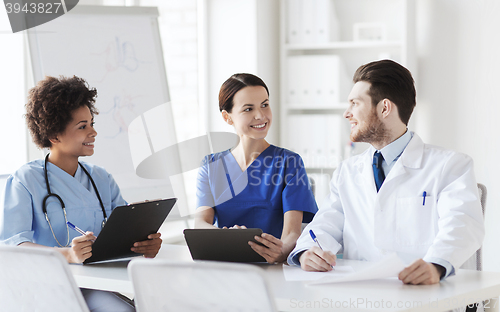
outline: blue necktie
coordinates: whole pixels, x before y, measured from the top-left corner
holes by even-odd
[[[382,155],[378,150],[374,153],[372,166],[373,168],[374,176],[376,187],[378,192],[385,179],[385,175],[382,166],[382,162],[384,159]]]

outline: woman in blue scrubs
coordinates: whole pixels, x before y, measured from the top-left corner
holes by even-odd
[[[100,232],[105,218],[109,216],[115,207],[126,204],[113,177],[102,168],[85,162],[79,162],[79,157],[94,155],[94,144],[97,133],[94,128],[94,116],[97,112],[94,105],[97,94],[96,89],[89,88],[85,80],[77,77],[69,78],[47,77],[30,90],[26,110],[26,120],[34,142],[40,148],[50,148],[50,154],[44,159],[36,160],[26,164],[9,177],[6,184],[3,214],[3,224],[0,224],[0,242],[8,245],[55,247],[71,263],[81,263],[91,256],[93,241]],[[82,289],[82,293],[91,311],[136,311],[132,303],[127,301],[120,294],[96,290]],[[148,240],[136,243],[132,250],[148,257],[155,257],[161,246],[160,233],[149,235]],[[66,220],[87,232],[84,236],[67,227]],[[48,194],[47,180],[51,194],[57,194],[46,198]],[[66,206],[63,213],[62,202]]]
[[[301,222],[310,222],[317,211],[317,205],[313,196],[301,157],[294,152],[269,144],[265,139],[272,122],[272,113],[270,105],[268,88],[260,78],[250,74],[235,74],[225,81],[219,93],[219,107],[224,121],[234,127],[240,140],[237,146],[229,150],[206,156],[199,171],[197,183],[197,211],[195,228],[215,228],[261,228],[265,234],[254,238],[265,246],[249,242],[250,246],[270,263],[283,262],[294,247],[297,239],[301,235]]]

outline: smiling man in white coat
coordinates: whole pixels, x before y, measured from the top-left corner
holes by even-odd
[[[399,279],[408,284],[433,284],[453,274],[481,246],[484,235],[484,226],[472,161],[469,156],[424,143],[420,137],[406,128],[416,103],[416,93],[411,73],[398,63],[388,60],[369,63],[358,68],[353,79],[354,85],[349,96],[350,104],[344,114],[351,124],[351,141],[356,142],[366,142],[372,145],[365,152],[342,162],[334,173],[330,185],[330,195],[312,221],[304,230],[288,259],[289,264],[299,265],[306,271],[329,271],[336,260],[335,253],[343,253],[344,259],[378,261],[388,253],[395,252],[409,264],[399,275]],[[310,228],[314,231],[324,249],[318,248],[309,235]]]

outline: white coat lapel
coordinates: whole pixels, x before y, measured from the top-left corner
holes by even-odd
[[[370,194],[376,195],[377,193],[374,176],[372,165],[373,159],[373,155],[376,149],[370,146],[362,157],[362,161],[358,164],[359,168],[360,176],[362,177],[362,181],[360,181],[366,188]],[[357,180],[356,183],[360,183]]]
[[[401,162],[404,167],[416,169],[420,168],[422,163],[424,150],[425,145],[422,140],[418,135],[414,133],[413,137],[403,153],[400,158]]]
[[[416,169],[420,168],[422,161],[424,148],[424,144],[420,137],[415,133],[413,137],[410,141],[400,157],[394,166],[386,177],[385,181],[380,190],[381,192],[384,188],[384,183],[386,186],[394,183],[398,183],[398,178],[405,174],[407,172],[407,168]],[[384,189],[388,189],[391,187],[387,187]]]
[[[396,179],[407,172],[404,165],[402,164],[401,157],[400,157],[393,167],[389,173],[386,177],[382,186],[387,185],[392,183],[391,181],[395,180]]]

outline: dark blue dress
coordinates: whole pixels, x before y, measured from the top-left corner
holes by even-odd
[[[259,228],[277,238],[281,238],[284,220],[284,213],[291,210],[303,211],[303,222],[310,222],[318,209],[309,182],[302,159],[298,154],[282,148],[271,145],[262,152],[243,173],[230,150],[206,156],[203,161],[198,174],[197,187],[197,207],[208,206],[215,210],[214,224],[221,228],[225,226],[244,225],[248,228]]]

